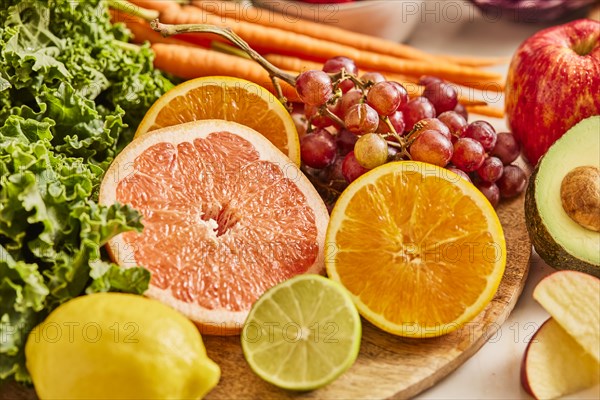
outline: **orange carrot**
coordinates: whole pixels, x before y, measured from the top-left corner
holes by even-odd
[[[319,70],[323,68],[323,63],[307,60],[296,57],[279,54],[270,53],[268,54],[264,54],[263,57],[273,64],[279,68],[301,72],[307,70]]]
[[[191,3],[197,7],[201,8],[206,12],[238,22],[249,22],[269,27],[273,27],[288,31],[353,47],[357,49],[366,50],[408,59],[419,60],[440,61],[439,58],[410,46],[379,38],[320,23],[307,20],[292,20],[289,16],[268,10],[240,4],[233,5],[229,2],[223,1],[208,1],[196,0]]]
[[[151,45],[155,55],[154,65],[157,68],[184,79],[190,79],[205,76],[213,76],[218,75],[242,78],[260,85],[272,92],[276,93],[268,72],[255,62],[251,60],[201,48],[173,44],[155,43]],[[298,102],[299,98],[294,88],[284,82],[280,82],[283,93],[288,101]]]
[[[505,114],[503,109],[486,105],[467,105],[466,107],[468,112],[485,116],[496,118],[504,118]]]
[[[359,68],[366,70],[376,70],[414,76],[427,75],[434,75],[465,86],[492,91],[503,91],[503,83],[499,82],[501,75],[468,67],[463,67],[446,63],[435,63],[403,59],[355,49],[355,48],[310,37],[279,29],[231,19],[211,14],[197,7],[185,5],[181,6],[173,1],[168,3],[172,6],[160,6],[161,21],[174,25],[187,24],[208,24],[230,28],[260,53],[273,52],[299,55],[303,58],[309,58],[321,61],[342,54],[354,59]],[[177,36],[183,40],[194,42],[200,39],[206,41],[206,35],[200,34],[186,34]],[[155,6],[155,2],[146,3],[141,0],[133,0],[138,4],[143,4],[149,7]]]
[[[506,64],[510,62],[510,57],[495,57],[483,58],[467,56],[441,55],[438,55],[438,57],[444,60],[461,65],[465,66],[476,67],[485,67],[497,65]]]
[[[411,46],[380,38],[321,23],[304,20],[296,21],[285,15],[267,10],[250,6],[237,4],[232,5],[231,2],[209,0],[193,0],[192,4],[210,13],[238,21],[244,21],[281,29],[353,47],[359,49],[402,58],[426,61],[444,61],[466,66],[478,67],[495,65],[506,63],[506,58],[480,58],[429,54]]]
[[[129,4],[130,3],[141,8],[156,10],[160,13],[168,12],[166,11],[174,9],[176,10],[179,9],[179,4],[175,1],[141,0],[129,0]]]
[[[150,26],[148,22],[140,18],[129,16],[127,18],[123,18],[123,14],[118,11],[111,10],[110,9],[111,21],[114,23],[119,22],[124,23],[126,27],[130,30],[133,36],[131,40],[133,43],[142,44],[147,41],[153,44],[157,43],[172,44],[176,44],[184,46],[196,47],[196,45],[170,37],[164,37],[159,33],[154,31]]]
[[[503,90],[503,84],[498,83],[501,75],[468,67],[463,67],[446,63],[435,63],[402,59],[370,52],[361,51],[351,47],[321,40],[275,28],[266,27],[242,21],[236,21],[214,15],[192,6],[182,6],[180,10],[169,8],[165,13],[161,14],[161,21],[176,25],[183,24],[203,23],[230,28],[256,50],[262,53],[275,51],[279,53],[300,55],[304,58],[311,58],[321,61],[341,54],[354,59],[359,68],[420,76],[421,75],[434,75],[470,87],[499,91]],[[192,37],[203,36],[196,34],[180,35],[182,40],[188,40]]]

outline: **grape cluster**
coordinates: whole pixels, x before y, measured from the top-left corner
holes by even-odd
[[[495,208],[502,198],[511,198],[521,193],[526,185],[526,175],[522,169],[512,163],[519,157],[520,149],[512,134],[507,132],[498,133],[487,121],[467,122],[469,116],[464,106],[459,103],[456,89],[449,83],[433,76],[423,76],[418,83],[424,87],[422,95],[410,99],[405,87],[397,82],[387,81],[381,73],[369,72],[359,77],[357,67],[351,59],[342,56],[329,59],[324,65],[322,71],[312,70],[301,73],[296,80],[296,89],[304,105],[304,110],[292,114],[301,134],[301,156],[304,170],[315,183],[339,191],[369,170],[388,162],[411,159],[444,167],[471,182],[485,195]]]

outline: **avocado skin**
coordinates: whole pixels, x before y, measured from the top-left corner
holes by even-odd
[[[534,171],[530,178],[525,197],[525,215],[527,229],[531,240],[536,251],[545,262],[550,266],[556,269],[563,270],[574,270],[586,273],[600,278],[600,266],[589,263],[570,254],[561,246],[556,242],[547,230],[539,214],[535,196],[535,191],[540,162]]]

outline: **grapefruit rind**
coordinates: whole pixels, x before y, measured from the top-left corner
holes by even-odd
[[[443,177],[447,180],[457,185],[465,196],[469,196],[483,212],[487,221],[488,231],[492,233],[495,242],[500,248],[500,256],[496,261],[493,271],[487,278],[487,285],[476,301],[466,308],[460,317],[448,323],[439,325],[434,328],[423,326],[413,323],[398,323],[390,320],[375,312],[364,303],[360,296],[349,291],[361,315],[370,322],[384,331],[400,336],[421,338],[442,336],[460,328],[477,316],[489,303],[493,298],[500,284],[506,266],[506,245],[502,227],[494,208],[480,191],[472,184],[453,172],[430,164],[414,161],[400,161],[385,164],[366,173],[350,184],[338,199],[332,211],[326,237],[327,256],[325,261],[327,273],[331,279],[344,285],[344,280],[337,271],[336,252],[341,250],[335,239],[338,232],[343,224],[346,209],[356,193],[367,185],[376,183],[379,178],[388,174],[401,174],[405,172],[419,172],[425,177],[430,176]]]
[[[304,195],[309,206],[314,212],[317,235],[318,252],[314,264],[304,273],[324,274],[324,252],[325,232],[329,217],[326,207],[313,186],[292,161],[261,134],[246,126],[234,122],[221,120],[201,120],[151,131],[131,142],[115,159],[106,173],[99,192],[99,203],[107,205],[117,202],[116,195],[116,188],[119,181],[134,172],[132,168],[135,158],[145,150],[158,143],[178,144],[200,138],[205,138],[213,132],[226,131],[237,135],[253,144],[261,159],[273,162],[283,171],[285,176],[294,181]],[[169,289],[161,289],[153,286],[152,282],[144,294],[148,297],[156,299],[176,309],[196,323],[204,334],[226,335],[237,334],[241,331],[249,310],[231,311],[224,309],[211,310],[174,298]],[[122,234],[114,237],[107,243],[107,250],[112,259],[123,268],[130,268],[139,265],[135,259],[133,246],[127,243]]]
[[[296,165],[300,166],[300,146],[298,134],[295,124],[289,113],[283,104],[270,92],[261,86],[249,81],[243,79],[225,76],[211,76],[192,79],[184,82],[176,86],[167,92],[156,101],[150,108],[141,122],[138,126],[134,138],[147,134],[154,124],[159,113],[164,107],[176,98],[185,96],[190,91],[199,89],[204,86],[210,85],[224,87],[248,87],[252,89],[251,94],[258,96],[269,106],[269,110],[276,114],[283,124],[287,138],[287,155]],[[235,107],[235,102],[231,102],[230,107]]]

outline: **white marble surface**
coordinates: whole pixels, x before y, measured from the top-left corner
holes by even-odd
[[[534,332],[549,316],[546,311],[532,299],[532,291],[538,281],[553,271],[534,252],[527,284],[519,301],[509,318],[479,352],[451,374],[432,388],[418,396],[419,399],[530,399],[520,386],[520,364],[527,344]],[[474,9],[461,0],[430,0],[421,21],[407,43],[434,53],[442,53],[460,55],[495,56],[511,56],[522,41],[547,25],[517,24],[483,17]],[[600,399],[600,385],[569,397],[581,399]],[[486,118],[499,130],[506,130],[505,121]],[[499,72],[506,73],[508,64],[492,68]],[[495,101],[495,106],[502,106],[502,99],[498,97]],[[456,5],[461,11],[460,18],[456,18]]]

